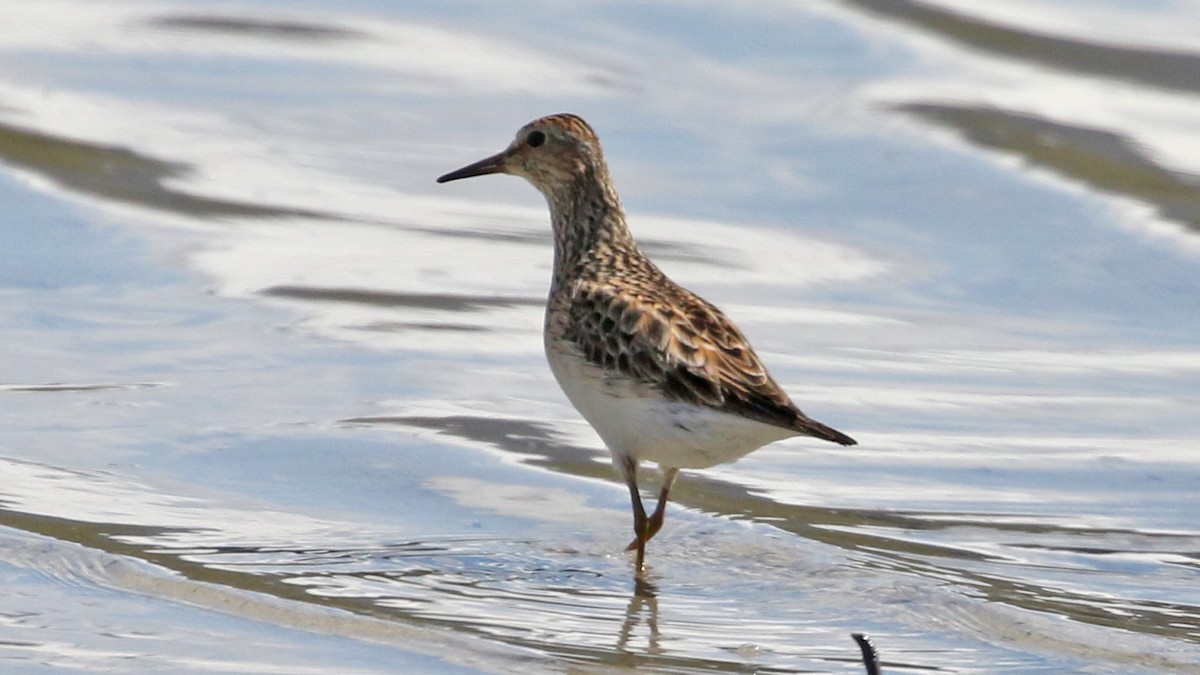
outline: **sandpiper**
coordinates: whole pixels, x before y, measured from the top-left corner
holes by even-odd
[[[631,234],[595,133],[582,118],[568,113],[539,118],[523,126],[506,150],[437,178],[439,183],[493,173],[507,173],[525,178],[544,195],[550,208],[554,242],[553,275],[545,317],[544,346],[551,370],[568,399],[604,440],[629,490],[633,507],[635,539],[626,550],[636,550],[636,571],[642,574],[646,544],[662,527],[668,495],[680,469],[708,467],[736,460],[767,443],[804,434],[848,446],[856,440],[806,416],[772,378],[736,325],[710,303],[673,282],[640,251]],[[638,469],[642,460],[659,463],[664,473],[656,509],[648,517],[639,494]]]

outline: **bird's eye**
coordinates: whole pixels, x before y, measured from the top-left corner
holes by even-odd
[[[536,147],[542,146],[546,139],[545,133],[541,131],[536,130],[529,133],[526,140],[529,146]]]

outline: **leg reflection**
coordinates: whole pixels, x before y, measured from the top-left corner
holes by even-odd
[[[660,653],[659,639],[657,587],[652,583],[638,576],[635,580],[634,592],[626,608],[626,614],[621,629],[617,644],[617,649],[623,652],[629,652],[629,646],[637,627],[644,619],[648,630],[646,653],[653,654]]]

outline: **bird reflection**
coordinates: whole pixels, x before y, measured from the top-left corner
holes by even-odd
[[[629,652],[628,646],[636,628],[644,619],[648,629],[646,654],[660,653],[658,617],[658,587],[640,575],[635,580],[634,591],[627,606],[616,648],[622,652]]]

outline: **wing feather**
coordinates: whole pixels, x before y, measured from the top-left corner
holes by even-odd
[[[572,290],[565,338],[571,341],[589,361],[659,390],[670,399],[724,410],[766,423],[847,445],[856,443],[853,439],[804,415],[772,378],[739,329],[714,306],[662,276],[655,284],[635,287],[630,283],[611,279],[603,283],[577,279]]]

